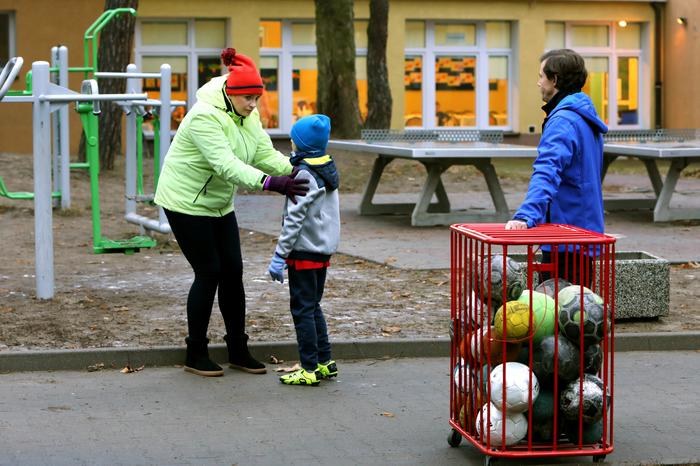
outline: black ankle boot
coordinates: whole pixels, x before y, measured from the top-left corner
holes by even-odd
[[[184,370],[197,375],[208,377],[215,377],[224,375],[222,368],[211,360],[208,353],[208,339],[200,340],[193,340],[189,337],[185,338],[187,346],[186,359]]]
[[[243,333],[240,337],[224,336],[227,345],[229,360],[229,366],[232,368],[255,374],[263,374],[267,372],[264,364],[258,361],[250,354],[247,345],[248,335]]]

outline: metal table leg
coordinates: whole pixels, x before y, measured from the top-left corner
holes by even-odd
[[[700,209],[694,208],[670,208],[670,201],[683,169],[691,163],[688,158],[671,159],[671,164],[654,208],[654,222],[696,219],[700,218]]]

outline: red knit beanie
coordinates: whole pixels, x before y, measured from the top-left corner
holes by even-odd
[[[221,52],[221,57],[225,66],[227,66],[229,73],[226,84],[226,93],[230,95],[261,95],[263,91],[263,82],[254,62],[247,56],[236,52],[235,48],[226,48]]]

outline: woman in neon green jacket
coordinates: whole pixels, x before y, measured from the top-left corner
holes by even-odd
[[[294,180],[288,157],[274,149],[268,134],[263,130],[256,105],[263,91],[263,84],[253,60],[229,47],[222,52],[222,58],[229,71],[227,75],[214,78],[198,90],[196,103],[182,121],[165,159],[156,192],[155,203],[163,207],[176,240],[195,273],[187,302],[188,337],[185,370],[203,376],[223,376],[223,369],[209,358],[207,330],[217,289],[219,305],[226,328],[226,341],[230,367],[253,373],[266,373],[265,366],[250,355],[247,345],[248,336],[245,332],[245,296],[242,278],[242,259],[238,227],[234,209],[234,196],[239,186],[249,190],[270,190],[289,196],[293,202],[296,195],[304,196],[308,189],[301,180]]]

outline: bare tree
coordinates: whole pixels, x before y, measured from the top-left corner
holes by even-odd
[[[368,83],[368,114],[365,123],[366,128],[384,129],[390,127],[392,112],[392,97],[388,79],[388,71],[386,59],[386,51],[388,32],[388,22],[389,0],[370,0],[370,17],[367,31],[368,39],[367,73]]]
[[[135,21],[134,15],[129,14],[122,14],[117,16],[108,23],[101,32],[99,38],[97,67],[98,71],[125,71],[130,61],[133,44]],[[101,102],[102,113],[99,117],[100,168],[109,170],[113,169],[115,156],[122,153],[122,122],[123,112],[118,105],[110,102]],[[125,93],[126,83],[124,79],[112,79],[100,78],[99,83],[99,90],[100,94],[117,93]],[[105,0],[105,11],[117,8],[138,8],[138,0]],[[81,160],[85,160],[84,144],[85,138],[83,133],[81,137],[79,152]]]
[[[353,0],[315,0],[317,61],[318,65],[317,110],[329,116],[332,121],[332,135],[341,138],[355,138],[359,137],[361,123],[360,118],[355,68],[355,50],[353,16]]]

